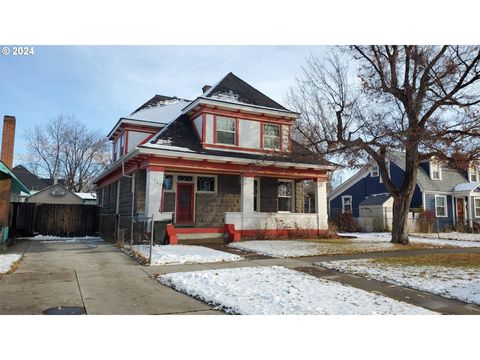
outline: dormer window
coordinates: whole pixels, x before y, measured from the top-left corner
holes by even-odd
[[[232,145],[236,145],[236,119],[227,117],[217,116],[216,121],[216,142],[220,144]]]
[[[280,125],[272,124],[264,124],[263,131],[263,147],[266,149],[279,150],[280,148]]]
[[[435,162],[434,161],[430,162],[430,175],[432,180],[441,180],[441,166],[439,162]]]
[[[379,169],[378,165],[373,165],[373,166],[371,170],[371,177],[379,177]]]
[[[479,174],[479,169],[473,166],[470,166],[468,170],[469,180],[471,182],[479,182],[479,178],[480,172]]]

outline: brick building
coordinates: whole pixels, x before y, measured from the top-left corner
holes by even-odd
[[[327,230],[326,186],[328,174],[333,168],[331,164],[319,158],[291,139],[292,126],[300,114],[290,111],[234,75],[229,73],[213,87],[204,86],[201,94],[194,101],[157,95],[129,115],[120,119],[108,135],[113,144],[112,165],[96,179],[98,200],[102,215],[118,214],[120,228],[129,229],[130,216],[172,220],[168,232],[171,244],[181,234],[224,234],[237,241],[242,236],[257,236],[261,234],[291,234],[297,231],[318,234]],[[315,201],[314,212],[305,214],[303,184],[306,180],[312,183]]]

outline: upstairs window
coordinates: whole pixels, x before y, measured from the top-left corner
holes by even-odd
[[[232,118],[217,116],[216,121],[216,143],[223,144],[232,145],[236,145],[236,119]]]
[[[342,213],[352,213],[352,196],[348,195],[349,196],[342,196]]]
[[[291,181],[279,181],[278,184],[278,211],[283,212],[291,212],[292,210],[293,187],[293,182]]]
[[[440,163],[432,161],[430,164],[431,179],[434,180],[441,180],[441,167]]]
[[[472,182],[478,182],[479,180],[479,172],[478,168],[471,166],[468,171],[469,177],[469,181]]]
[[[371,177],[379,177],[379,169],[378,165],[373,165],[371,172]]]
[[[279,150],[280,148],[280,125],[272,124],[264,124],[263,131],[263,145],[265,149]]]

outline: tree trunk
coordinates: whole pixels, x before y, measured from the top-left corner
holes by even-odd
[[[409,244],[408,229],[408,216],[410,205],[411,199],[413,195],[413,190],[410,194],[404,194],[394,197],[393,210],[392,233],[391,243],[405,244]]]

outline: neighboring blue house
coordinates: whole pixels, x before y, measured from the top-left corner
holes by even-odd
[[[472,168],[464,172],[441,165],[436,159],[421,162],[418,173],[416,186],[410,208],[432,211],[439,220],[440,227],[454,227],[459,221],[472,227],[474,223],[480,224],[480,174],[478,168]],[[371,196],[388,193],[375,162],[371,161],[352,177],[336,188],[328,195],[329,217],[333,219],[340,213],[349,212],[356,218],[360,216],[360,208],[366,204],[370,206],[374,203]],[[392,180],[397,187],[402,183],[404,175],[404,157],[402,153],[395,153],[388,156],[389,160],[387,164]],[[376,197],[379,199],[384,202],[383,197]]]

